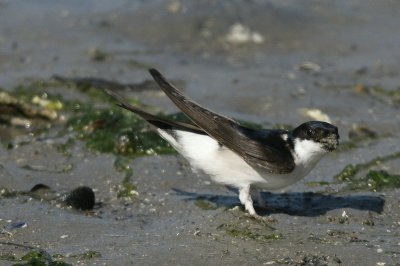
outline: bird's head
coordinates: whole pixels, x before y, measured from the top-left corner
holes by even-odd
[[[293,130],[292,133],[293,138],[302,141],[318,144],[326,151],[332,151],[336,149],[339,143],[339,139],[338,128],[330,123],[319,121],[310,121],[300,125]]]

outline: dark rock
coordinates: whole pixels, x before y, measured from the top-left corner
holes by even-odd
[[[44,184],[40,183],[38,184],[37,184],[30,189],[30,192],[35,192],[39,190],[45,189],[47,189],[45,190],[50,189],[50,187]]]
[[[93,209],[95,202],[95,195],[92,189],[88,187],[84,186],[73,189],[68,195],[66,195],[64,200],[63,201],[66,205],[70,206],[75,209],[82,210],[89,210]]]

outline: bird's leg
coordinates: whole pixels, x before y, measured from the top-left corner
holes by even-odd
[[[244,205],[246,210],[250,215],[255,217],[258,216],[254,208],[252,199],[250,193],[250,185],[246,185],[246,186],[239,188],[239,196],[240,202]]]
[[[240,201],[245,207],[246,211],[248,211],[249,215],[254,218],[260,221],[265,222],[275,222],[276,220],[272,218],[268,217],[264,217],[257,214],[255,210],[253,205],[253,201],[251,195],[251,190],[250,185],[248,185],[241,188],[239,188],[239,197]],[[259,195],[256,197],[260,197],[261,202],[265,205],[265,203],[262,199],[260,195],[260,191],[258,190],[256,195]]]

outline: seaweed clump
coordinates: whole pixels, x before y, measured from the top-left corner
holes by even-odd
[[[70,130],[76,132],[76,138],[86,141],[86,146],[90,149],[105,153],[112,153],[118,155],[130,156],[153,155],[175,153],[174,149],[165,141],[158,136],[155,132],[150,130],[145,121],[136,115],[128,112],[118,107],[114,107],[107,110],[91,109],[84,113],[73,117],[68,121],[67,126]]]
[[[387,171],[381,170],[376,171],[372,170],[367,173],[365,177],[357,180],[351,180],[349,183],[350,188],[353,189],[366,189],[374,191],[378,191],[382,190],[386,188],[399,188],[400,186],[400,175],[389,174]]]
[[[233,237],[238,238],[245,240],[253,240],[265,242],[273,241],[282,239],[283,237],[281,233],[273,232],[276,230],[266,227],[251,227],[247,225],[235,224],[221,224],[217,229],[223,230],[229,235]]]
[[[386,188],[396,188],[400,187],[400,175],[391,174],[386,171],[382,170],[370,170],[366,173],[365,177],[357,178],[357,175],[362,171],[368,170],[370,168],[381,164],[388,161],[393,160],[400,158],[400,151],[386,156],[376,158],[369,161],[365,163],[357,164],[350,164],[345,166],[343,170],[334,177],[337,181],[343,183],[347,183],[348,188],[351,190],[368,190],[377,191],[382,190]]]

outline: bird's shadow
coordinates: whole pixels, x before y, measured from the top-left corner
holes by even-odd
[[[282,193],[262,192],[262,197],[266,205],[271,209],[267,210],[260,208],[255,204],[256,211],[261,215],[266,215],[272,213],[283,213],[291,215],[304,216],[312,217],[322,215],[331,210],[346,208],[368,211],[379,213],[383,211],[385,201],[381,196],[365,195],[347,195],[343,196],[327,195],[321,193],[309,192],[296,192]],[[178,189],[172,189],[180,196],[185,197],[184,201],[190,201],[205,200],[215,204],[216,207],[231,207],[240,205],[237,195],[221,195],[194,193],[185,191]]]

